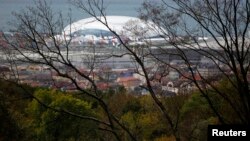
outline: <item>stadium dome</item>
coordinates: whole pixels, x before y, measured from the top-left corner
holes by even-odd
[[[157,26],[151,22],[146,22],[137,18],[133,17],[123,16],[106,16],[105,18],[103,17],[100,18],[101,22],[99,21],[93,17],[80,20],[73,23],[65,27],[62,33],[62,35],[66,36],[71,37],[73,42],[77,42],[80,44],[89,43],[94,44],[98,43],[105,44],[111,44],[115,45],[119,42],[115,35],[105,26],[102,22],[107,23],[110,29],[114,31],[127,42],[130,41],[138,41],[143,38],[143,39],[147,38],[160,37],[161,33],[158,32],[160,31],[164,31],[162,28]],[[164,35],[163,32],[162,35]]]

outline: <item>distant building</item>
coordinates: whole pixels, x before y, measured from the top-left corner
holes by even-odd
[[[126,44],[137,45],[148,43],[166,43],[166,39],[162,36],[166,34],[166,31],[161,27],[159,27],[152,22],[146,22],[140,19],[134,17],[122,16],[108,16],[104,17],[100,17],[101,22],[97,20],[93,17],[80,20],[73,23],[65,27],[61,35],[56,35],[55,37],[59,42],[63,42],[71,39],[72,46],[91,46],[93,45],[102,47],[103,46],[118,46],[120,43],[120,39]],[[119,40],[114,33],[109,30],[116,32],[120,36]],[[103,23],[107,23],[110,29],[106,27]],[[48,44],[50,42],[48,39]]]
[[[2,78],[9,79],[11,75],[11,69],[10,71],[9,67],[5,66],[0,66],[0,78]]]
[[[136,87],[140,86],[141,82],[140,80],[134,77],[130,76],[128,77],[121,77],[117,78],[117,83],[123,86],[128,89],[132,89],[132,90]]]

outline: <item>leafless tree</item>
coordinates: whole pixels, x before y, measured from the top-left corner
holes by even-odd
[[[157,47],[166,55],[172,54],[179,57],[179,59],[183,61],[182,65],[189,69],[189,75],[178,66],[177,67],[172,65],[168,62],[163,62],[160,57],[154,54],[155,59],[168,65],[174,69],[184,77],[192,82],[206,99],[214,113],[215,113],[221,124],[228,124],[233,123],[225,117],[223,112],[216,108],[216,101],[212,101],[209,95],[211,91],[217,95],[229,105],[233,110],[237,118],[237,123],[242,124],[249,124],[250,115],[249,78],[249,26],[250,12],[249,8],[250,4],[248,0],[232,0],[228,1],[210,0],[199,0],[195,1],[177,0],[168,1],[164,0],[155,2],[149,1],[144,2],[143,7],[140,11],[140,16],[142,19],[152,21],[156,24],[165,28],[167,32],[165,32],[164,38],[168,40],[172,48],[176,49],[176,52],[170,52],[162,47]],[[207,68],[209,64],[213,66],[217,73],[209,72],[210,76],[205,75],[203,71],[196,68],[201,68],[201,62],[197,63],[192,61],[192,60],[188,54],[188,50],[193,52],[193,55],[198,54],[207,59],[211,63],[203,65]],[[234,91],[230,94],[218,88],[218,80],[223,78],[226,79],[230,84]],[[197,81],[197,76],[201,78]]]
[[[230,123],[216,107],[214,101],[209,97],[210,90],[217,94],[230,105],[239,119],[239,123],[249,124],[250,114],[249,101],[250,103],[248,79],[249,61],[249,17],[250,13],[249,9],[250,3],[246,0],[237,0],[227,1],[207,0],[189,1],[183,0],[163,1],[158,2],[147,1],[143,4],[143,8],[140,12],[140,16],[143,20],[152,22],[158,27],[150,27],[161,33],[165,33],[161,37],[169,47],[176,51],[170,51],[163,46],[157,46],[157,52],[151,48],[151,44],[150,40],[143,40],[147,44],[131,46],[125,43],[120,35],[109,26],[105,11],[105,5],[103,0],[72,0],[71,3],[104,25],[117,37],[126,53],[124,54],[111,54],[111,56],[117,56],[130,55],[134,61],[139,75],[145,78],[145,83],[142,87],[148,90],[152,98],[162,113],[166,123],[170,128],[177,141],[181,140],[178,130],[179,112],[175,118],[169,114],[169,107],[158,97],[159,92],[155,90],[155,82],[160,83],[169,72],[169,69],[173,69],[195,85],[205,98],[221,123]],[[66,20],[70,25],[71,19],[64,20],[61,14],[54,14],[46,2],[38,2],[36,8],[29,8],[27,12],[15,13],[18,21],[16,27],[18,35],[17,41],[10,44],[13,50],[16,54],[16,60],[29,63],[49,66],[60,76],[69,79],[72,84],[81,92],[98,101],[106,115],[108,121],[102,121],[96,118],[88,117],[87,118],[98,122],[103,125],[101,130],[109,131],[115,136],[117,140],[121,140],[120,134],[116,127],[123,129],[130,136],[132,140],[136,140],[132,133],[111,112],[99,93],[98,88],[94,79],[94,70],[98,60],[95,55],[85,56],[85,59],[89,59],[89,70],[84,72],[74,65],[70,56],[72,38],[61,37],[58,41],[57,33],[63,32]],[[204,57],[215,67],[218,73],[212,74],[218,76],[218,80],[206,75],[198,68],[200,64],[192,61],[188,55],[189,50]],[[216,82],[223,77],[228,80],[237,92],[232,96],[219,89]],[[183,62],[181,67],[172,64],[168,61],[161,58],[169,55],[178,57]],[[87,81],[91,89],[88,91],[79,85],[76,76],[80,77]],[[153,68],[146,63],[148,59],[154,62]],[[70,68],[67,71],[62,71],[60,67]],[[139,34],[143,36],[143,30],[139,33],[135,31],[135,35]],[[137,29],[132,25],[128,30]],[[158,74],[158,78],[151,74]],[[198,75],[202,80],[196,79]],[[65,112],[75,115],[69,111]],[[20,48],[20,41],[23,45]],[[209,35],[209,39],[204,38]],[[95,54],[95,48],[92,48]]]
[[[85,55],[82,59],[82,61],[87,61],[86,65],[87,69],[83,70],[73,63],[70,54],[78,51],[72,51],[70,47],[72,46],[72,38],[66,39],[66,37],[58,37],[57,34],[62,32],[66,24],[71,24],[71,17],[64,18],[60,12],[58,13],[53,12],[49,5],[46,1],[36,1],[35,7],[29,7],[24,11],[16,13],[13,13],[17,20],[17,21],[12,23],[15,28],[13,30],[15,35],[13,35],[12,40],[5,38],[8,43],[8,50],[11,51],[11,55],[14,62],[35,65],[46,66],[50,68],[59,76],[65,78],[80,92],[98,102],[100,106],[105,114],[105,117],[101,119],[94,117],[82,116],[63,109],[58,109],[48,106],[35,97],[32,97],[45,107],[58,112],[62,112],[82,119],[94,121],[100,124],[99,130],[109,132],[113,134],[116,140],[122,140],[120,129],[128,135],[131,140],[136,140],[132,133],[130,133],[129,129],[121,123],[117,117],[110,111],[108,106],[103,98],[103,96],[100,91],[95,80],[95,70],[100,60],[96,56],[95,47],[90,48],[90,53]],[[83,79],[87,86],[82,86],[79,81],[79,79]],[[88,7],[92,8],[92,4],[89,0]],[[99,6],[99,3],[93,3],[95,6]],[[103,11],[103,9],[98,9],[99,11]]]
[[[95,46],[92,47],[93,51],[91,55],[87,54],[84,59],[87,59],[89,70],[83,72],[72,62],[72,58],[70,58],[72,38],[67,39],[65,36],[58,37],[57,34],[64,30],[65,22],[71,23],[71,18],[65,19],[64,20],[62,14],[54,14],[45,1],[37,1],[37,7],[29,8],[21,13],[13,13],[17,19],[17,21],[15,25],[17,34],[16,35],[15,42],[11,41],[9,42],[16,61],[32,64],[43,65],[48,66],[60,76],[68,79],[79,91],[95,100],[99,103],[106,115],[107,121],[103,121],[93,117],[86,117],[69,112],[62,109],[54,109],[45,105],[38,99],[36,100],[46,107],[59,112],[64,112],[80,118],[95,121],[101,124],[100,129],[113,133],[117,140],[121,140],[120,134],[116,127],[123,129],[129,136],[133,140],[137,140],[127,127],[122,124],[121,121],[112,114],[99,91],[94,77],[95,77],[94,70],[97,64],[99,63],[95,55]],[[159,92],[155,88],[155,83],[160,83],[162,78],[168,74],[168,71],[164,68],[169,68],[166,64],[159,61],[155,57],[151,57],[151,50],[147,49],[145,45],[136,44],[132,46],[126,44],[120,35],[110,27],[106,17],[104,1],[102,0],[77,0],[71,2],[73,4],[84,12],[88,14],[107,27],[118,39],[122,45],[122,47],[126,52],[123,54],[111,54],[111,57],[121,57],[125,55],[129,55],[134,60],[134,64],[137,69],[137,73],[145,79],[145,83],[142,87],[148,91],[162,113],[165,120],[163,123],[170,127],[171,133],[175,136],[176,140],[180,140],[180,136],[177,129],[179,117],[179,112],[176,118],[171,117],[168,107],[164,103],[159,97]],[[131,23],[127,28],[127,30],[132,31],[134,35],[144,37],[144,31],[139,27]],[[80,85],[78,81],[79,77],[83,79],[88,83],[90,90],[87,90]],[[154,61],[151,67],[147,63],[147,59]],[[163,30],[156,27],[149,27],[158,30]],[[159,74],[158,81],[154,74]],[[65,69],[59,69],[63,67]]]
[[[150,71],[154,71],[154,72],[159,69],[156,68],[160,68],[162,63],[160,62],[158,63],[159,65],[154,64],[153,69],[147,69],[150,67],[145,65],[147,64],[146,59],[148,58],[149,53],[151,55],[150,50],[142,48],[144,47],[142,46],[136,45],[135,48],[134,48],[123,42],[123,41],[120,35],[109,26],[108,21],[106,18],[105,7],[103,2],[105,2],[102,0],[73,0],[72,2],[73,4],[84,12],[88,13],[91,16],[104,25],[118,38],[121,43],[123,48],[124,48],[134,61],[138,72],[137,73],[143,77],[144,77],[145,81],[145,86],[143,86],[150,94],[156,104],[159,108],[162,113],[165,120],[164,123],[165,123],[170,126],[171,132],[175,137],[177,141],[180,140],[180,136],[177,130],[178,121],[178,117],[174,119],[171,117],[166,106],[165,106],[163,101],[157,96],[157,92],[154,89],[154,84],[151,82],[155,79],[151,75]],[[143,31],[139,33],[137,33],[135,28],[136,26],[131,25],[133,26],[128,26],[129,31],[135,31],[134,33],[143,37]],[[150,26],[148,27],[153,28],[159,30],[158,32],[164,31],[164,29],[159,28]],[[165,75],[166,75],[167,72],[163,71],[165,72],[161,73],[161,77]],[[155,60],[155,58],[152,59]]]

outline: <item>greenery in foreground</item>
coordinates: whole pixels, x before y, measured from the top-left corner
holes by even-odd
[[[81,94],[73,93],[67,93],[55,90],[40,88],[31,88],[27,86],[18,86],[9,82],[1,81],[0,84],[0,141],[13,141],[17,140],[22,141],[30,140],[35,141],[90,141],[114,140],[112,133],[99,129],[103,126],[91,120],[82,119],[78,117],[70,115],[60,110],[68,111],[77,115],[93,117],[103,121],[107,120],[97,102],[89,99]],[[163,119],[160,111],[154,103],[150,96],[135,96],[127,92],[122,88],[117,92],[110,91],[103,93],[105,100],[108,104],[112,113],[119,118],[122,123],[127,126],[135,137],[139,140],[171,141],[174,140],[170,130],[167,127],[167,122]],[[168,110],[182,140],[206,140],[207,124],[219,124],[217,119],[204,97],[197,92],[192,94],[172,97],[160,98],[169,109]],[[214,101],[215,105],[223,115],[229,123],[237,123],[239,122],[232,111],[229,106],[222,101],[211,91],[210,98]],[[233,93],[227,83],[222,81],[219,86],[229,93]],[[120,137],[124,140],[129,140],[129,137],[121,131]]]

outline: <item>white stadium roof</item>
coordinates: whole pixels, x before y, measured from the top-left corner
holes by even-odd
[[[105,17],[100,17],[101,22],[102,20],[104,23],[106,18],[107,22],[107,23],[110,28],[120,35],[123,35],[128,36],[134,38],[138,38],[134,36],[141,36],[145,37],[156,36],[160,34],[159,31],[163,31],[161,30],[163,29],[159,30],[161,28],[157,26],[151,22],[146,22],[134,17],[122,16],[107,16],[104,18]],[[69,35],[80,30],[93,29],[101,30],[105,31],[109,31],[107,27],[104,24],[97,20],[93,17],[89,18],[88,18],[77,21],[65,27],[63,33],[61,34],[68,35]],[[137,33],[140,32],[142,33]],[[138,34],[140,35],[135,35]]]
[[[168,46],[169,49],[173,46],[167,44],[169,39],[166,35],[167,33],[163,28],[156,25],[152,22],[146,22],[135,17],[121,16],[107,16],[98,18],[103,22],[98,21],[96,18],[92,17],[80,20],[73,23],[69,25],[64,28],[61,35],[55,35],[56,39],[63,42],[66,40],[72,39],[71,40],[72,45],[89,46],[89,45],[110,46],[115,46],[120,45],[120,41],[115,36],[103,23],[107,23],[107,25],[121,37],[123,38],[124,43],[131,45],[149,44],[150,45],[161,45]],[[179,48],[183,48],[197,49],[201,48],[220,49],[218,42],[222,45],[225,44],[223,39],[219,37],[217,39],[218,43],[214,39],[207,37],[198,37],[199,44],[184,45]]]

